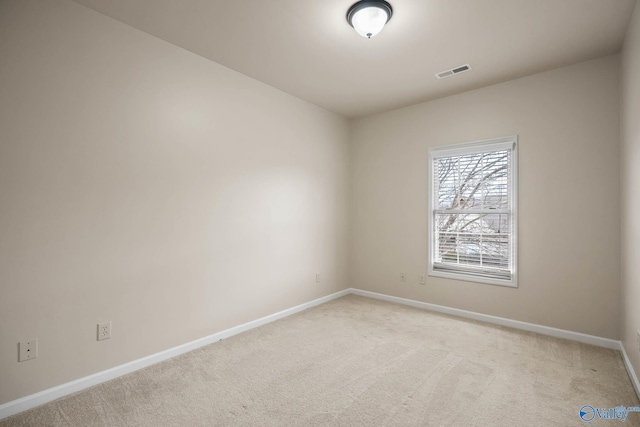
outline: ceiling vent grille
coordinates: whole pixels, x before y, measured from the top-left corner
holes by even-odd
[[[469,71],[471,68],[469,64],[465,64],[451,69],[440,72],[436,74],[435,74],[438,79],[441,79],[447,77],[467,71]]]

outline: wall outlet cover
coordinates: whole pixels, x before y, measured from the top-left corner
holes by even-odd
[[[110,321],[108,322],[100,323],[98,324],[97,333],[97,340],[99,341],[109,339],[111,338],[111,323]]]
[[[30,340],[21,342],[19,344],[19,362],[34,359],[38,356],[38,345],[37,338],[35,338]]]

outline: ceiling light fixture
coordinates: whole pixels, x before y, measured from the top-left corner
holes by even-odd
[[[370,38],[376,35],[382,30],[386,23],[390,20],[393,13],[393,9],[389,3],[383,0],[361,0],[350,7],[347,13],[347,22],[355,29],[357,33],[364,37]]]

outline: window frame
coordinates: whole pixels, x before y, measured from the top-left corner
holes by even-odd
[[[436,277],[517,288],[518,284],[518,158],[518,135],[509,136],[491,139],[429,148],[428,153],[428,265],[428,275]],[[434,160],[441,157],[448,157],[504,150],[511,150],[510,198],[511,232],[511,279],[503,279],[479,276],[469,273],[434,270],[435,252],[436,225],[435,216],[436,212],[435,191],[435,183],[433,178],[434,166]]]

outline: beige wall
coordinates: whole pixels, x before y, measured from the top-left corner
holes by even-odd
[[[342,118],[69,1],[7,0],[0,2],[0,372],[0,404],[75,379],[346,288],[346,253],[348,122]],[[18,364],[17,342],[34,337],[39,338],[39,358]],[[113,339],[96,342],[96,322],[113,321]],[[315,272],[321,273],[321,284],[315,283]]]
[[[454,96],[357,120],[352,124],[351,159],[351,200],[350,282],[352,286],[397,296],[615,339],[619,336],[619,274],[620,264],[619,175],[619,56],[611,56],[523,78]],[[418,275],[427,273],[427,152],[429,147],[500,137],[519,134],[519,289],[432,277],[428,276],[426,286],[418,286]],[[407,283],[400,283],[400,272],[407,273]]]
[[[627,353],[637,374],[640,375],[640,352],[635,334],[640,330],[640,136],[640,6],[636,5],[629,27],[622,52],[621,69],[621,143],[622,163],[621,167],[622,235],[622,329],[621,337]]]

